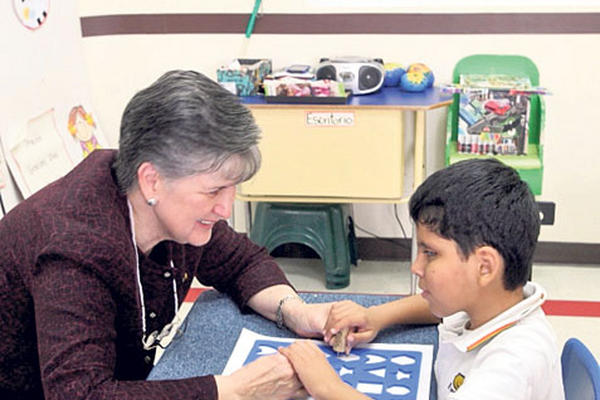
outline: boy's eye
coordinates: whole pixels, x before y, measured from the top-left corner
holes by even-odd
[[[431,250],[425,249],[424,248],[423,253],[424,255],[428,257],[434,257],[437,253]]]

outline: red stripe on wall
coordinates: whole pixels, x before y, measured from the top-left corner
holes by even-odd
[[[551,300],[547,300],[542,307],[547,316],[566,316],[589,317],[600,317],[600,302],[590,301]],[[201,293],[210,289],[204,288],[191,288],[188,292],[183,302],[194,302]]]
[[[545,313],[550,316],[568,316],[591,317],[600,317],[600,302],[588,301],[551,300],[547,300],[542,307]]]

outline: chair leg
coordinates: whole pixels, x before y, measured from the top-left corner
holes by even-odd
[[[349,235],[346,215],[344,205],[330,209],[328,217],[330,228],[329,230],[331,243],[329,251],[324,252],[333,260],[326,260],[326,286],[333,289],[342,288],[348,286],[350,281],[350,270],[351,258],[348,240]]]
[[[350,259],[351,264],[357,266],[358,258],[356,239],[356,237],[353,219],[351,216],[348,216],[348,244]]]

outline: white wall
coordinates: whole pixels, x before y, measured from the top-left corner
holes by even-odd
[[[600,129],[596,123],[600,101],[600,57],[597,50],[600,46],[600,35],[325,35],[253,35],[248,40],[241,34],[199,35],[132,35],[87,37],[83,39],[83,51],[90,82],[93,103],[103,131],[113,145],[117,145],[120,115],[126,103],[135,91],[148,85],[167,69],[182,68],[194,69],[216,78],[216,68],[236,57],[264,57],[272,59],[275,68],[294,63],[316,64],[320,57],[346,55],[372,56],[405,64],[422,61],[432,68],[438,82],[449,82],[453,67],[460,58],[475,53],[519,54],[529,56],[539,67],[541,85],[549,88],[553,94],[546,97],[546,117],[543,194],[539,199],[557,202],[556,225],[543,227],[540,241],[600,243],[600,210],[596,205],[600,196]],[[160,0],[110,1],[102,2],[79,0],[79,9],[82,16],[94,15],[185,12],[196,13],[217,12],[250,13],[254,1],[230,0],[216,2],[180,1],[168,5]],[[386,12],[457,12],[490,11],[491,3],[496,11],[511,12],[518,2],[486,3],[478,8],[464,1],[449,9],[438,2],[422,2],[389,0],[384,2]],[[384,237],[401,237],[400,229],[391,217],[394,209],[389,205],[355,205],[354,210],[357,224]],[[354,7],[336,8],[326,5],[340,2],[280,0],[276,2],[264,0],[263,12],[323,13],[328,12],[379,12],[381,9]],[[427,158],[430,170],[441,167],[442,161],[446,111],[436,110],[428,115],[428,138],[431,148]],[[556,1],[531,4],[526,11],[599,12],[598,2],[578,3]],[[409,227],[405,204],[400,209],[405,227]],[[409,177],[412,172],[408,163],[406,171]],[[235,208],[239,215],[243,208],[239,206]],[[345,3],[361,5],[364,1]]]

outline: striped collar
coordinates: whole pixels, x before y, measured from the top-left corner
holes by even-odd
[[[539,308],[546,299],[546,292],[540,285],[529,281],[523,288],[524,295],[524,299],[516,305],[505,311],[475,330],[468,330],[466,327],[469,321],[468,315],[464,312],[459,312],[443,319],[443,321],[438,327],[440,343],[452,343],[460,352],[468,352],[479,348],[501,333],[516,325],[523,318]]]

